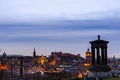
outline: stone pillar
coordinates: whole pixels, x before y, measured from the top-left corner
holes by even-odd
[[[99,46],[97,49],[97,54],[96,52],[97,56],[97,63],[99,66],[100,62],[100,55]]]
[[[101,55],[102,59],[101,64],[104,65],[105,61],[104,52],[104,48],[101,48]]]
[[[94,47],[90,48],[92,49],[92,65],[95,65],[95,48]]]

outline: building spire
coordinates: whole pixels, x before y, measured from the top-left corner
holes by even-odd
[[[6,53],[5,50],[2,56],[5,57],[8,55]]]

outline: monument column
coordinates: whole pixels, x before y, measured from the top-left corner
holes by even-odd
[[[91,49],[92,55],[92,64],[89,69],[90,73],[88,76],[91,77],[97,77],[95,76],[104,77],[108,77],[112,75],[108,72],[112,69],[107,65],[107,43],[108,45],[109,41],[102,40],[101,41],[100,36],[98,36],[98,40],[95,40],[90,42],[91,46],[92,51]],[[98,73],[99,74],[94,74],[94,73]],[[105,72],[104,74],[102,73]]]
[[[95,65],[95,48],[93,47],[91,47],[92,51],[92,65]]]
[[[105,57],[104,52],[104,48],[101,48],[101,55],[102,59],[101,57],[102,61],[101,59],[101,64],[104,64],[105,60],[105,59],[104,55]]]
[[[98,46],[97,48],[97,63],[99,66],[100,62],[100,54]]]

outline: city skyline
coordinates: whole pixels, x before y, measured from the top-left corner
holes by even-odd
[[[107,40],[111,43],[108,44],[108,57],[111,57],[115,55],[116,57],[120,57],[119,51],[119,47],[120,39],[118,36],[120,35],[119,29],[120,31],[120,14],[119,16],[120,10],[119,12],[120,7],[119,3],[120,1],[104,0],[99,1],[93,0],[92,1],[86,0],[85,1],[79,0],[73,1],[75,0],[67,1],[69,0],[63,1],[65,0],[55,1],[51,1],[45,0],[47,1],[39,0],[34,1],[30,0],[28,1],[20,0],[16,1],[16,0],[7,1],[1,0],[0,3],[0,47],[2,51],[0,53],[1,55],[5,50],[7,54],[13,54],[32,55],[35,46],[38,55],[39,55],[43,54],[48,55],[53,51],[59,51],[77,54],[81,54],[81,56],[85,56],[85,53],[88,47],[89,49],[90,47],[89,41],[97,39],[97,35],[101,35],[101,39],[106,40]]]

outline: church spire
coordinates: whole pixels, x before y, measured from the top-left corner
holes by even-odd
[[[8,55],[6,53],[5,50],[2,56],[5,57]]]
[[[36,57],[36,51],[34,47],[33,56],[34,57]]]

